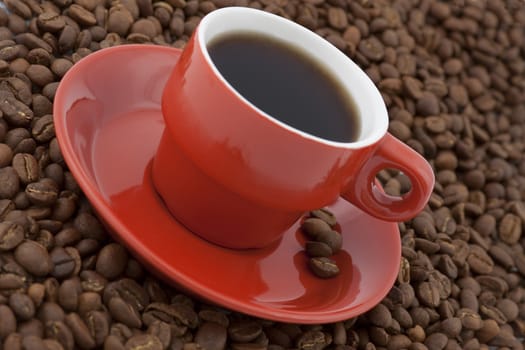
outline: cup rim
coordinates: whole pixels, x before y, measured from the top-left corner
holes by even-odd
[[[357,149],[369,146],[379,141],[386,133],[388,129],[388,113],[382,97],[378,89],[372,81],[359,66],[332,44],[317,34],[302,26],[292,21],[271,13],[251,8],[233,6],[215,10],[204,16],[196,30],[196,42],[206,62],[214,74],[228,89],[234,95],[248,107],[266,120],[294,134],[306,139],[329,146],[338,148]],[[247,16],[255,16],[282,26],[286,25],[301,35],[306,36],[328,55],[332,56],[345,65],[344,69],[351,72],[353,78],[357,78],[360,82],[359,90],[364,91],[368,96],[368,101],[363,101],[353,97],[349,90],[349,86],[341,81],[338,74],[332,74],[343,86],[357,109],[360,122],[360,128],[359,135],[356,140],[349,142],[335,141],[316,136],[296,128],[277,119],[256,106],[238,92],[223,76],[213,62],[208,52],[207,45],[213,38],[207,38],[210,25],[224,27],[225,18],[230,21],[232,15],[247,21]],[[363,123],[368,120],[370,114],[374,115],[375,125],[368,131],[368,135],[363,138]],[[270,33],[257,30],[249,27],[248,31],[256,32],[265,35]],[[303,49],[296,40],[290,39],[290,44]],[[329,65],[328,68],[334,73],[337,68]],[[325,63],[314,57],[315,61]],[[283,40],[282,36],[276,37]]]

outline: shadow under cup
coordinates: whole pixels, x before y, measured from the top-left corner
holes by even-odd
[[[375,173],[385,167],[395,167],[395,163],[379,157],[377,162],[369,162],[384,140],[411,156],[415,153],[386,133],[388,125],[386,108],[378,90],[362,70],[337,49],[319,36],[288,20],[257,10],[233,7],[217,10],[207,15],[198,26],[169,77],[163,93],[162,108],[166,126],[153,162],[152,175],[154,186],[173,216],[190,230],[208,241],[229,248],[261,248],[279,239],[306,211],[316,209],[332,203],[341,195],[366,211],[366,198],[371,196]],[[298,46],[316,61],[323,64],[334,76],[339,77],[349,96],[355,103],[360,125],[360,135],[355,142],[347,143],[325,140],[294,128],[273,118],[255,107],[229,85],[213,64],[206,47],[215,37],[245,30],[272,36]],[[427,180],[417,208],[412,211],[421,209],[430,194],[432,173],[425,162]],[[407,172],[412,181],[416,179],[409,168],[422,163],[418,157],[418,164],[398,167]],[[371,163],[366,175],[361,176],[362,168]],[[397,200],[381,197],[386,205]]]

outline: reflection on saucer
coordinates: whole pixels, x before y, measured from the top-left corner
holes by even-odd
[[[304,251],[301,250],[293,255],[293,264],[285,265],[279,267],[279,273],[270,273],[271,269],[267,268],[261,270],[261,278],[267,281],[267,284],[274,286],[274,288],[256,296],[255,300],[262,303],[271,304],[280,309],[297,310],[298,305],[314,310],[322,311],[328,308],[343,308],[354,299],[348,296],[355,296],[359,293],[360,277],[360,273],[356,266],[352,264],[352,260],[348,252],[342,251],[333,256],[339,266],[343,269],[347,269],[352,272],[341,274],[334,278],[324,280],[317,277],[306,267],[308,259]],[[341,300],[345,300],[345,305],[337,305]],[[265,265],[264,258],[260,265]]]

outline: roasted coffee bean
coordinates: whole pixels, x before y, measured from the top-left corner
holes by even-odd
[[[33,204],[41,206],[49,206],[55,203],[58,197],[58,187],[56,183],[52,180],[48,178],[44,178],[37,182],[29,183],[26,187],[25,192],[28,198]]]
[[[387,328],[390,324],[392,321],[392,316],[390,312],[387,307],[382,304],[378,304],[378,305],[368,312],[367,316],[371,323],[378,327]]]
[[[65,323],[70,329],[76,344],[83,348],[88,349],[94,348],[96,344],[94,339],[89,330],[87,326],[77,313],[69,313],[65,319]]]
[[[339,232],[332,230],[328,231],[323,231],[318,234],[317,239],[320,242],[324,243],[330,247],[333,253],[337,252],[341,249],[342,245],[342,236]]]
[[[40,307],[37,313],[37,318],[45,325],[51,322],[62,322],[65,318],[65,314],[61,307],[57,303],[53,302],[44,302]]]
[[[148,333],[157,336],[162,343],[163,347],[167,347],[171,344],[172,336],[171,327],[168,323],[161,321],[155,321],[148,326]],[[212,338],[213,340],[213,337],[204,337],[200,339]],[[225,339],[226,337],[226,330],[224,329]],[[222,342],[218,338],[219,344]],[[206,334],[211,335],[211,332]]]
[[[54,81],[54,76],[50,69],[43,65],[37,64],[33,64],[28,67],[25,73],[31,80],[35,84],[42,87]]]
[[[9,298],[9,305],[18,319],[24,321],[31,319],[35,314],[35,306],[33,302],[29,296],[25,294],[19,293],[12,293]]]
[[[113,279],[117,277],[123,273],[126,267],[128,256],[126,251],[121,245],[114,243],[106,246],[101,249],[97,259],[96,268],[97,272],[103,276],[108,279]]]
[[[308,265],[313,273],[317,276],[321,278],[330,278],[335,276],[339,274],[340,270],[335,261],[329,258],[323,257],[315,257],[309,259]]]
[[[97,24],[96,20],[95,15],[87,10],[83,7],[79,5],[74,4],[69,7],[68,15],[74,20],[78,23],[85,26],[91,26]]]
[[[305,250],[309,257],[328,257],[332,255],[333,253],[332,248],[327,244],[322,242],[312,241],[307,241],[305,245]]]
[[[28,126],[32,119],[34,115],[32,110],[26,105],[20,101],[13,97],[7,97],[3,98],[3,102],[0,106],[3,116],[7,122],[14,126]]]
[[[12,198],[16,195],[18,191],[20,186],[19,182],[20,182],[17,172],[11,167],[5,167],[0,169],[0,182],[3,184],[0,188],[0,198],[7,199]]]
[[[11,250],[15,248],[23,241],[24,237],[24,231],[23,227],[13,222],[5,221],[0,223],[0,250],[6,251]]]
[[[101,240],[105,237],[105,233],[103,228],[99,221],[92,214],[85,212],[87,213],[81,213],[76,216],[74,223],[75,227],[81,234],[85,238],[92,238],[96,240]]]
[[[457,316],[461,321],[464,328],[471,330],[477,330],[481,328],[483,324],[482,320],[479,314],[469,309],[464,308],[459,310],[458,309]]]
[[[24,153],[19,153],[14,156],[13,161],[13,168],[17,173],[20,179],[24,184],[28,184],[35,181],[39,179],[39,170],[38,163],[35,157],[30,154]]]
[[[142,322],[140,316],[138,312],[132,305],[125,302],[122,298],[118,297],[114,297],[110,299],[108,306],[110,313],[114,319],[118,321],[123,323],[132,328],[140,328]]]
[[[52,261],[54,266],[51,275],[59,279],[63,279],[71,276],[75,271],[76,267],[80,265],[80,256],[77,262],[64,248],[60,247],[55,247],[50,253],[50,257]]]
[[[109,323],[108,319],[103,312],[99,311],[90,311],[84,317],[90,333],[94,339],[97,346],[103,345],[105,339],[109,333]]]
[[[498,228],[499,234],[499,238],[504,242],[511,245],[517,242],[521,237],[522,228],[522,224],[521,219],[517,216],[512,214],[508,214],[503,217],[500,223]]]
[[[17,322],[14,314],[11,308],[5,305],[0,304],[0,318],[3,322],[0,322],[0,339],[3,339],[16,331]]]
[[[162,343],[156,336],[147,334],[139,334],[131,337],[125,344],[125,349],[130,350],[137,350],[144,349],[159,350],[163,349]]]
[[[416,292],[419,299],[424,305],[432,307],[438,307],[440,299],[438,284],[429,282],[423,282],[418,285]]]
[[[235,342],[242,343],[248,343],[254,340],[261,334],[262,330],[262,326],[258,322],[254,321],[240,321],[229,324],[231,325],[228,328],[228,334],[231,339]]]
[[[46,249],[40,244],[29,240],[19,244],[14,252],[15,260],[28,271],[36,276],[46,276],[53,268],[53,263]]]
[[[500,332],[500,328],[497,322],[491,319],[483,320],[483,324],[481,328],[477,331],[476,332],[476,336],[479,340],[480,342],[485,343],[489,342],[492,339]]]
[[[101,297],[98,293],[92,292],[82,292],[78,297],[78,303],[77,310],[80,316],[82,317],[86,314],[91,311],[96,311],[102,309],[102,304]]]
[[[333,227],[337,224],[337,219],[335,215],[329,210],[325,208],[320,208],[322,209],[315,210],[310,212],[310,216],[313,217],[318,218],[324,221],[329,225]]]
[[[323,220],[318,218],[306,218],[301,225],[301,230],[310,238],[316,240],[322,232],[328,232],[332,231],[330,225]]]

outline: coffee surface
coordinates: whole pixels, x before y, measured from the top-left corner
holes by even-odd
[[[276,39],[253,33],[235,33],[220,37],[211,42],[208,48],[211,59],[223,76],[233,88],[254,105],[274,118],[306,133],[328,140],[342,142],[354,142],[359,134],[359,117],[353,101],[344,91],[342,84],[323,65],[298,48],[294,48]]]

